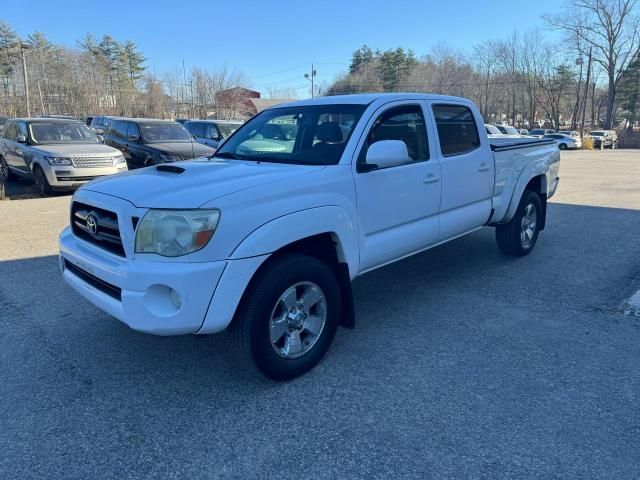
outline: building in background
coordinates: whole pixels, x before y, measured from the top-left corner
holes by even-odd
[[[207,115],[210,118],[237,120],[245,121],[263,110],[272,106],[291,101],[291,99],[262,99],[260,92],[242,87],[235,87],[229,89],[218,91],[215,96],[215,110]]]

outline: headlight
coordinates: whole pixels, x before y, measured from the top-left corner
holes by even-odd
[[[43,158],[51,165],[72,165],[72,162],[70,158],[60,157],[54,157],[44,156]]]
[[[151,210],[143,217],[138,226],[136,235],[135,246],[136,253],[156,253],[163,256],[174,257],[185,255],[201,249],[207,244],[215,232],[220,216],[220,210]]]
[[[175,155],[161,154],[160,157],[161,161],[164,162],[172,162],[181,161],[182,159],[182,157]]]
[[[116,166],[121,166],[125,164],[126,164],[126,162],[123,155],[121,154],[119,155],[118,155],[113,158],[113,165]]]

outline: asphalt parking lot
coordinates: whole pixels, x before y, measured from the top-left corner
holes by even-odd
[[[285,384],[248,376],[238,367],[226,335],[163,338],[137,333],[88,304],[63,283],[57,267],[57,234],[68,222],[69,195],[33,200],[20,187],[11,187],[10,200],[0,202],[0,478],[636,478],[640,477],[640,317],[624,314],[624,301],[640,288],[640,151],[563,152],[560,189],[550,205],[547,226],[531,256],[517,260],[500,255],[489,228],[364,276],[355,282],[357,329],[340,330],[325,360],[307,375]]]

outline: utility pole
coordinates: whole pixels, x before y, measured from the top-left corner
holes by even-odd
[[[314,65],[312,62],[311,69],[311,73],[306,73],[304,74],[304,78],[311,81],[311,98],[314,98],[314,79],[317,73],[314,67]]]
[[[581,126],[580,133],[581,139],[583,139],[584,133],[585,121],[585,117],[587,104],[587,100],[589,92],[589,85],[591,72],[592,60],[592,47],[590,47],[589,52],[587,69],[585,83],[585,90],[584,94],[582,115],[581,122]]]

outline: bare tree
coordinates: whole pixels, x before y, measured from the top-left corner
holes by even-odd
[[[606,105],[605,124],[606,128],[612,128],[615,120],[615,103],[617,86],[621,76],[632,57],[638,49],[639,41],[639,20],[637,15],[636,6],[639,0],[566,0],[566,12],[559,15],[545,16],[549,24],[556,28],[568,32],[570,41],[577,38],[593,47],[594,60],[600,64],[606,72],[607,76],[608,93]]]

